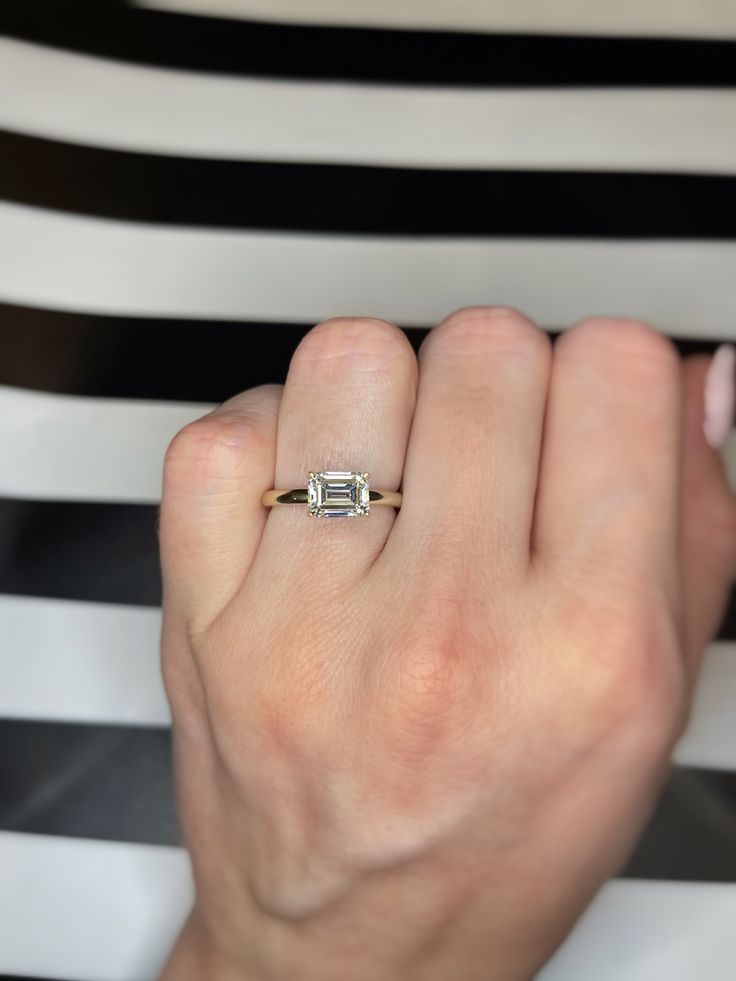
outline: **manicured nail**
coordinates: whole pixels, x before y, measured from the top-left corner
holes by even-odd
[[[734,414],[736,407],[736,347],[727,344],[719,346],[714,355],[706,379],[704,393],[705,404],[704,429],[705,438],[713,448],[718,449],[723,445],[734,425]]]

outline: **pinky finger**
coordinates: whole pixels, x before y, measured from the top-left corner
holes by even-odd
[[[685,601],[685,620],[689,665],[693,678],[697,672],[705,647],[718,630],[736,574],[736,497],[729,487],[722,458],[708,443],[704,431],[704,392],[710,361],[707,357],[696,356],[686,359],[683,365],[684,393],[685,400],[681,519],[681,540]]]

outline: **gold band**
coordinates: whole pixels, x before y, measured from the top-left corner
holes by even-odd
[[[304,505],[308,503],[306,487],[297,489],[273,489],[264,493],[262,497],[262,504],[267,507],[283,505],[295,505],[300,504]],[[378,490],[370,490],[369,497],[370,505],[384,505],[399,508],[402,502],[402,492]]]

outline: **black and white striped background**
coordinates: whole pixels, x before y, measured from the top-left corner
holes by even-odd
[[[138,981],[155,976],[192,894],[173,809],[165,701],[157,665],[159,584],[155,528],[162,453],[175,430],[239,389],[283,378],[290,352],[311,324],[338,313],[379,315],[401,324],[414,342],[456,306],[490,302],[517,305],[553,332],[592,312],[648,318],[675,339],[683,352],[710,349],[736,333],[736,5],[727,0],[556,0],[158,0],[143,5],[5,0],[0,6],[0,582],[0,975],[97,981]],[[655,815],[626,871],[607,887],[542,976],[545,981],[725,981],[736,975],[736,603],[708,654],[692,722]]]

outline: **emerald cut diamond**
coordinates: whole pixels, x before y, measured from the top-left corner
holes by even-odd
[[[325,472],[309,472],[307,491],[308,513],[318,517],[351,517],[368,515],[370,495],[367,473],[355,472],[327,471]]]

